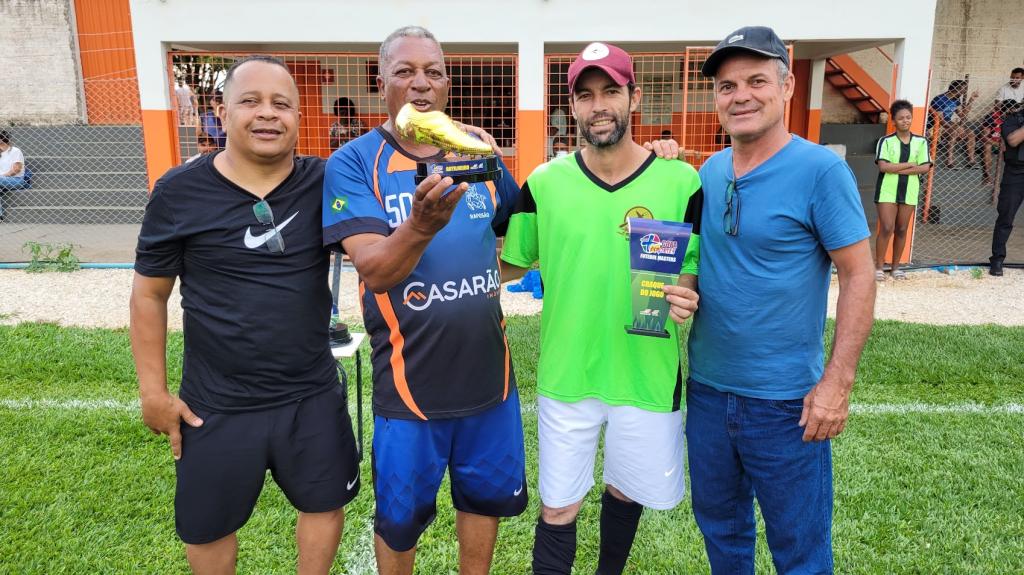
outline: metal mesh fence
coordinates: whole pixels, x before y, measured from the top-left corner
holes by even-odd
[[[298,152],[327,158],[338,147],[385,122],[387,118],[386,108],[376,83],[378,72],[377,55],[369,53],[316,54],[268,53],[281,59],[287,64],[298,84],[302,116]],[[511,54],[448,54],[446,58],[446,67],[451,80],[447,113],[456,120],[483,128],[494,136],[503,150],[505,160],[512,172],[516,174],[517,55]],[[176,110],[180,160],[184,161],[222,146],[224,141],[222,128],[212,112],[212,100],[221,90],[226,70],[236,60],[247,55],[242,53],[176,52],[170,55],[173,79],[182,81],[189,89],[177,100],[180,104]],[[176,92],[183,91],[179,83]]]
[[[712,82],[700,74],[700,67],[711,48],[691,48],[679,53],[632,53],[637,82],[642,94],[640,107],[632,116],[632,131],[634,139],[639,142],[670,138],[676,140],[687,152],[687,160],[698,168],[708,156],[726,146],[727,138],[721,131],[714,108]],[[546,104],[545,125],[546,134],[545,153],[549,159],[575,150],[584,145],[570,110],[567,71],[576,54],[549,54],[546,59],[545,100]]]
[[[74,244],[78,255],[87,261],[132,261],[134,242],[147,199],[148,180],[140,121],[141,114],[130,30],[105,33],[80,33],[78,37],[82,70],[79,99],[82,115],[77,122],[5,127],[12,141],[25,157],[26,177],[20,184],[0,189],[3,217],[0,223],[0,261],[23,261],[29,258],[25,243]],[[35,66],[32,54],[18,55],[14,56],[27,69]]]
[[[642,92],[641,105],[632,118],[632,131],[634,139],[640,143],[661,139],[675,139],[686,152],[687,161],[699,168],[708,157],[729,145],[729,137],[721,128],[714,105],[713,81],[701,75],[700,68],[713,49],[708,47],[691,47],[677,53],[632,53],[637,84]],[[550,158],[576,150],[582,145],[576,124],[570,112],[567,71],[576,54],[550,54],[546,58],[545,101],[546,157]]]
[[[933,86],[941,86],[932,92],[932,104],[929,108],[926,134],[934,167],[929,177],[922,181],[922,196],[919,201],[917,224],[914,231],[912,263],[917,265],[986,263],[991,253],[991,242],[1003,165],[1002,151],[1005,145],[1000,136],[1001,115],[996,98],[999,88],[1010,80],[1007,76],[933,78]],[[1010,238],[1007,261],[1024,262],[1024,234],[1017,233]],[[954,81],[966,81],[963,93],[946,93]],[[939,106],[949,95],[957,103]]]
[[[131,49],[122,31],[80,39],[83,63],[92,62],[82,82],[83,117],[77,123],[7,127],[13,142],[25,155],[32,185],[0,193],[5,215],[0,224],[0,261],[24,261],[29,255],[21,248],[26,241],[75,244],[83,261],[131,261],[137,233],[147,199],[148,183],[134,64],[111,56]],[[966,94],[978,93],[969,111],[929,122],[928,136],[936,169],[925,179],[914,234],[912,264],[919,265],[984,262],[988,259],[1002,164],[992,116],[996,91],[1010,80],[1003,75],[971,75]],[[384,122],[387,113],[376,85],[376,53],[277,54],[286,61],[299,83],[303,116],[298,152],[325,157],[347,141]],[[642,142],[670,136],[680,142],[695,167],[729,143],[714,112],[712,85],[698,71],[710,48],[700,47],[673,53],[634,53],[638,84],[643,91],[642,105],[633,116],[633,137]],[[455,119],[488,129],[504,148],[506,161],[517,178],[518,133],[516,124],[518,67],[516,54],[449,54],[446,59],[451,82],[448,111]],[[211,98],[222,86],[225,69],[243,53],[172,52],[169,70],[178,129],[179,162],[203,152],[198,144],[209,136]],[[545,153],[548,158],[577,149],[582,144],[569,108],[566,71],[575,54],[549,54],[545,66]],[[965,79],[961,73],[937,72],[932,79],[932,96],[940,94],[952,81]],[[1008,262],[1024,262],[1024,233],[1010,236]],[[190,87],[180,94],[178,80]]]

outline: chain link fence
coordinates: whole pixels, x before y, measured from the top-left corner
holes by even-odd
[[[100,72],[86,74],[82,84],[83,117],[75,123],[7,126],[13,144],[23,152],[32,175],[30,187],[1,193],[5,217],[0,223],[0,261],[26,261],[25,242],[73,243],[84,262],[132,262],[135,240],[149,194],[135,69],[116,62],[100,62]],[[996,91],[1010,80],[1005,74],[970,75],[965,97],[977,92],[970,109],[930,121],[927,133],[935,169],[925,180],[914,232],[912,265],[984,263],[989,256],[1002,164],[994,116]],[[300,84],[303,124],[298,151],[325,157],[348,140],[383,123],[387,114],[376,86],[376,53],[295,54],[280,53]],[[640,142],[669,136],[681,142],[695,166],[728,143],[715,116],[711,83],[698,72],[709,49],[698,47],[672,53],[636,53],[637,81],[644,93],[643,104],[633,117],[634,135]],[[455,119],[488,129],[504,148],[506,161],[517,178],[518,133],[516,125],[518,66],[516,54],[449,54],[446,61],[452,82],[448,111]],[[221,90],[225,71],[242,53],[174,52],[169,55],[169,71],[178,129],[179,162],[221,145],[210,131],[209,115],[212,96]],[[574,54],[548,54],[545,69],[545,156],[576,150],[581,144],[569,107],[565,75]],[[82,58],[103,59],[129,48],[82,42]],[[964,74],[937,70],[932,78],[932,97],[944,92],[951,82],[964,79]],[[1007,263],[1024,263],[1024,234],[1011,234]],[[179,99],[180,80],[189,86],[187,95]]]
[[[632,116],[631,126],[634,139],[639,142],[670,138],[676,140],[687,153],[687,161],[699,168],[710,155],[724,148],[728,143],[728,138],[720,126],[714,105],[713,82],[700,73],[700,67],[713,49],[706,47],[691,47],[679,52],[669,53],[632,53],[637,84],[642,94],[640,107]],[[567,78],[568,67],[577,54],[550,54],[546,56],[545,99],[545,129],[547,134],[545,153],[548,159],[574,151],[584,144],[570,111]]]
[[[298,84],[302,117],[298,147],[299,153],[326,157],[345,143],[383,124],[387,119],[387,111],[376,81],[378,74],[377,53],[306,54],[261,52],[279,58],[287,64]],[[504,160],[515,176],[517,168],[517,54],[446,54],[446,67],[450,80],[447,113],[456,120],[485,129],[493,135],[503,149]],[[176,110],[180,160],[185,161],[199,154],[215,150],[224,145],[223,129],[213,113],[212,102],[221,92],[227,68],[248,53],[175,52],[170,55],[170,68],[177,85],[172,96],[179,104]],[[181,83],[188,87],[183,93]]]
[[[1008,76],[962,76],[933,79],[932,101],[929,106],[926,136],[934,168],[923,184],[914,236],[912,263],[916,265],[959,264],[986,264],[991,254],[991,243],[1000,183],[1004,164],[1002,155],[1005,145],[1000,135],[1002,103],[995,98],[999,89],[1011,80]],[[1024,235],[1019,232],[1010,236],[1007,263],[1024,263]],[[946,97],[956,101],[953,105],[945,104]]]
[[[41,120],[32,125],[5,126],[13,146],[22,151],[27,171],[25,181],[13,189],[0,191],[3,213],[0,223],[0,262],[25,261],[30,257],[25,245],[30,242],[53,245],[72,244],[82,261],[128,262],[133,260],[135,241],[147,199],[148,180],[141,126],[141,111],[129,22],[122,22],[124,30],[92,32],[109,24],[90,20],[96,15],[91,14],[79,19],[77,38],[81,71],[78,97],[81,114],[77,119]],[[26,68],[38,67],[33,55],[14,52],[16,64]]]

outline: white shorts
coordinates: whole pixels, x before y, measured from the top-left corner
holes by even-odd
[[[604,482],[616,488],[631,500],[653,509],[670,509],[681,503],[685,493],[683,414],[681,410],[669,413],[655,412],[629,406],[611,406],[597,399],[587,399],[571,403],[538,396],[539,492],[544,505],[551,508],[565,507],[582,500],[594,484],[594,463],[601,430],[605,425]]]

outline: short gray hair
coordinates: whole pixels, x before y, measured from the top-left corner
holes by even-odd
[[[788,65],[786,61],[780,58],[776,58],[777,68],[780,82],[784,82],[789,74],[790,70]]]
[[[391,56],[390,52],[392,44],[399,39],[404,38],[424,38],[432,41],[441,49],[440,44],[434,35],[428,30],[420,26],[404,26],[393,31],[381,44],[378,56],[378,68],[382,75],[390,62]]]

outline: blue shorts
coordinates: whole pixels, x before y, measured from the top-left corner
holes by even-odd
[[[525,470],[524,440],[518,392],[514,389],[504,402],[481,413],[466,417],[425,421],[397,419],[375,416],[373,444],[373,481],[376,500],[375,531],[391,549],[401,552],[411,549],[436,516],[436,496],[446,470],[450,473],[453,504],[458,511],[493,517],[509,517],[519,515],[525,510],[528,500]]]

